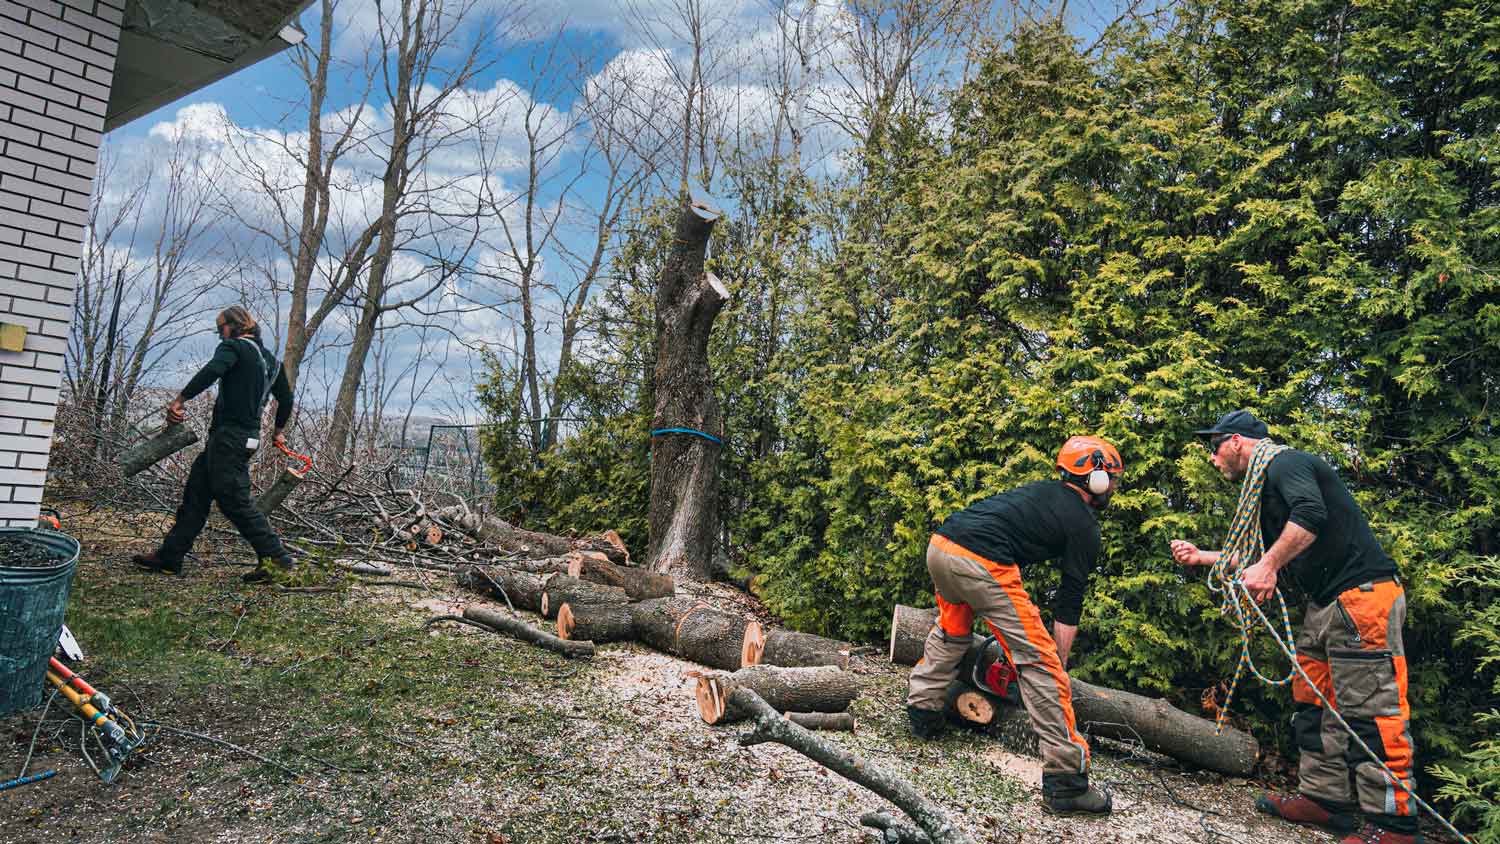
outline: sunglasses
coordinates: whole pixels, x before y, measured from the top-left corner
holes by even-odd
[[[1211,437],[1208,444],[1211,455],[1216,456],[1219,450],[1223,444],[1234,436],[1233,434],[1222,434]]]

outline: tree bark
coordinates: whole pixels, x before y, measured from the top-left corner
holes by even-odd
[[[848,667],[851,644],[815,635],[780,629],[773,629],[765,633],[763,650],[757,664],[788,667],[827,666]]]
[[[461,587],[492,596],[497,600],[507,600],[514,609],[540,612],[545,578],[538,575],[497,566],[472,566],[460,572],[456,578]]]
[[[893,803],[915,821],[933,844],[968,844],[969,838],[957,829],[938,806],[925,798],[908,782],[886,769],[816,737],[807,730],[783,718],[751,689],[741,687],[732,691],[730,705],[750,713],[755,718],[753,729],[739,738],[740,744],[746,746],[767,742],[776,742],[791,748]]]
[[[744,643],[747,621],[744,617],[716,609],[705,603],[686,598],[677,597],[645,600],[631,605],[635,632],[640,641],[658,650],[715,668],[733,671],[742,667]]]
[[[635,640],[634,616],[630,604],[584,604],[575,607],[564,602],[558,609],[556,623],[559,637],[566,640],[592,641],[598,643]]]
[[[581,545],[593,544],[594,538],[576,540],[560,536],[526,530],[515,526],[495,516],[485,516],[455,505],[434,510],[432,515],[438,519],[455,526],[478,539],[510,551],[526,554],[562,557],[572,552]]]
[[[710,234],[721,212],[696,202],[686,202],[678,217],[673,246],[663,269],[656,297],[656,346],[654,430],[683,428],[722,438],[723,427],[707,355],[708,338],[715,318],[729,296],[728,289],[703,267]],[[706,582],[712,576],[712,551],[718,531],[719,459],[721,443],[696,434],[678,432],[652,436],[652,476],[649,512],[650,569]]]
[[[492,629],[496,632],[516,638],[571,658],[587,659],[593,656],[595,649],[592,642],[562,640],[534,626],[496,611],[481,607],[469,607],[464,610],[463,618],[478,622]]]
[[[128,448],[120,456],[120,466],[123,476],[129,477],[181,450],[197,442],[199,438],[196,432],[185,424],[167,425],[161,432],[149,439]]]
[[[564,575],[550,577],[543,586],[540,613],[547,618],[554,618],[561,604],[568,603],[575,607],[587,604],[624,604],[629,602],[629,598],[622,588],[597,584]]]
[[[784,712],[783,717],[803,728],[810,730],[854,732],[856,724],[854,716],[847,712],[828,713],[812,712]]]
[[[923,609],[897,604],[894,608],[890,639],[889,658],[892,663],[910,666],[915,665],[922,657],[927,637],[939,614],[936,609]]]
[[[696,686],[696,697],[700,715],[707,724],[720,724],[743,720],[752,716],[750,711],[736,707],[731,701],[735,688],[752,689],[764,702],[780,712],[803,712],[836,713],[845,711],[859,691],[858,678],[853,674],[831,666],[784,668],[768,666],[752,666],[727,674],[712,674],[699,677]]]
[[[298,485],[303,481],[305,475],[291,468],[285,468],[276,482],[259,496],[257,500],[257,507],[260,511],[268,516],[278,508]]]
[[[651,598],[672,597],[675,593],[675,582],[672,576],[653,572],[645,568],[618,566],[610,562],[578,555],[573,557],[567,572],[569,576],[624,589],[630,600],[641,600]]]

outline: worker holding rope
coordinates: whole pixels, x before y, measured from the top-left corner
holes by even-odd
[[[248,583],[271,582],[273,570],[288,570],[294,562],[273,527],[252,499],[248,460],[259,445],[261,414],[269,398],[276,398],[274,442],[284,447],[283,430],[292,415],[293,399],[283,368],[261,342],[259,325],[245,307],[236,304],[219,313],[215,322],[220,341],[212,359],[196,374],[166,409],[167,424],[181,424],[185,419],[184,404],[216,382],[220,383],[205,448],[192,464],[173,527],[156,552],[135,555],[131,560],[143,568],[160,573],[179,574],[183,559],[208,520],[210,505],[215,502],[256,552],[260,564],[241,578]]]
[[[1226,593],[1226,612],[1236,615],[1247,638],[1240,669],[1250,665],[1248,638],[1257,608],[1237,603],[1245,596],[1257,602],[1277,596],[1290,640],[1290,623],[1277,587],[1283,569],[1309,600],[1299,635],[1295,636],[1295,666],[1283,683],[1291,681],[1296,710],[1291,723],[1300,753],[1299,795],[1262,795],[1256,809],[1294,823],[1320,827],[1345,837],[1344,844],[1408,844],[1420,840],[1412,775],[1414,760],[1402,633],[1406,603],[1397,568],[1376,539],[1363,512],[1327,461],[1269,440],[1267,426],[1245,409],[1223,415],[1211,428],[1194,432],[1207,437],[1213,465],[1229,480],[1243,483],[1225,551],[1203,551],[1184,539],[1170,542],[1174,559],[1184,565],[1212,565]],[[1364,811],[1366,824],[1359,826],[1355,809]],[[1379,764],[1357,745],[1368,745]]]

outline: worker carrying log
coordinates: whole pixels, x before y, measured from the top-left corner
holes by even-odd
[[[245,307],[237,305],[224,309],[215,320],[220,341],[211,360],[191,380],[165,410],[168,425],[185,421],[184,404],[218,381],[207,445],[192,464],[174,524],[159,548],[150,554],[136,554],[132,559],[137,565],[154,572],[179,574],[183,559],[205,525],[213,501],[254,549],[260,564],[241,578],[249,583],[270,581],[272,568],[289,569],[293,561],[265,514],[258,509],[251,495],[249,460],[259,445],[261,413],[271,395],[276,399],[274,442],[285,444],[283,430],[291,415],[294,401],[283,368],[261,342],[259,325]]]
[[[1294,642],[1299,669],[1291,679],[1296,710],[1292,720],[1294,739],[1301,753],[1297,796],[1263,795],[1257,801],[1258,810],[1294,823],[1320,827],[1344,837],[1345,844],[1410,844],[1418,839],[1417,809],[1412,798],[1354,745],[1351,735],[1323,706],[1329,701],[1407,790],[1413,788],[1414,758],[1402,633],[1406,603],[1396,565],[1375,538],[1367,519],[1333,468],[1321,458],[1272,442],[1266,425],[1245,409],[1222,415],[1212,427],[1194,433],[1207,437],[1211,462],[1227,480],[1243,482],[1227,551],[1234,560],[1177,538],[1169,543],[1175,561],[1187,565],[1243,565],[1243,586],[1257,603],[1275,594],[1280,572],[1285,571],[1309,599],[1301,629]],[[1364,812],[1366,824],[1357,831],[1356,807]]]
[[[1043,764],[1043,809],[1054,814],[1106,815],[1113,806],[1108,794],[1088,784],[1090,748],[1076,726],[1066,665],[1074,638],[1089,577],[1101,547],[1096,511],[1106,508],[1124,467],[1116,447],[1097,437],[1075,436],[1066,441],[1056,457],[1059,480],[1039,481],[986,498],[949,517],[930,539],[926,559],[940,613],[925,642],[923,659],[911,672],[907,711],[914,735],[935,739],[945,729],[945,696],[972,641],[975,615],[986,621],[1018,672],[1022,699],[1039,740]],[[1023,585],[1019,567],[1059,559],[1062,577],[1054,610],[1053,630],[1050,635]]]

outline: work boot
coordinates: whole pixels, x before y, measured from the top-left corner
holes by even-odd
[[[918,708],[908,705],[907,710],[911,732],[917,738],[925,740],[934,740],[943,736],[947,728],[945,714],[940,710],[931,710]]]
[[[1421,844],[1423,839],[1415,818],[1403,819],[1403,821],[1410,820],[1409,831],[1400,831],[1382,826],[1372,822],[1366,822],[1363,827],[1344,838],[1340,844]]]
[[[292,570],[294,563],[290,556],[280,558],[262,557],[255,568],[241,576],[242,583],[255,584],[273,582],[278,577],[283,577]]]
[[[1297,824],[1318,827],[1337,835],[1345,835],[1353,832],[1359,825],[1353,812],[1336,806],[1332,810],[1321,802],[1304,795],[1283,795],[1262,794],[1256,801],[1257,811]]]
[[[1108,816],[1112,810],[1112,798],[1108,791],[1089,785],[1087,774],[1043,774],[1042,788],[1043,794],[1042,809],[1049,814],[1061,816]]]
[[[177,575],[181,573],[182,565],[181,561],[167,561],[160,558],[157,551],[146,554],[136,554],[131,557],[132,562],[143,569],[158,573]]]

